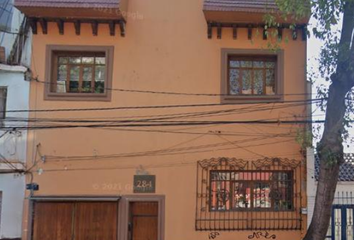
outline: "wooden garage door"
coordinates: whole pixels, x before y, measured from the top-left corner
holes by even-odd
[[[95,203],[88,202],[86,203],[81,203],[76,206],[74,234],[75,236],[74,240],[108,240],[117,239],[117,203],[99,203],[95,202]]]
[[[118,213],[118,202],[64,202],[60,203],[56,202],[36,202],[34,208],[33,240],[112,240],[117,239]]]
[[[131,202],[130,205],[130,229],[129,240],[158,240],[158,202]]]
[[[43,202],[39,202],[34,204],[34,215],[33,236],[33,240],[72,240],[72,217],[73,213],[74,205],[73,203],[59,203]]]

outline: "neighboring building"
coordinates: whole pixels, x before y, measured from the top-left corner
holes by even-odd
[[[252,239],[264,238],[300,240],[305,234],[307,217],[303,210],[307,207],[306,194],[306,160],[296,139],[297,133],[305,131],[306,127],[301,120],[307,120],[306,43],[306,20],[298,22],[296,29],[290,31],[288,23],[281,24],[274,38],[283,40],[277,50],[269,47],[274,31],[263,32],[263,15],[269,10],[277,10],[274,2],[266,1],[248,2],[237,0],[224,1],[216,0],[163,0],[151,1],[119,0],[91,1],[17,0],[14,5],[27,16],[33,32],[32,75],[30,101],[30,120],[28,140],[28,156],[33,176],[31,183],[38,184],[39,189],[28,193],[24,216],[23,240],[65,239],[144,240]]]
[[[22,234],[22,218],[24,200],[25,186],[25,178],[23,174],[27,151],[27,131],[9,128],[15,124],[11,121],[22,120],[21,124],[23,127],[28,117],[28,112],[15,113],[9,111],[16,110],[29,110],[29,97],[30,83],[25,81],[25,74],[28,68],[25,66],[30,66],[30,34],[26,28],[24,17],[13,5],[13,0],[0,1],[0,112],[1,120],[0,133],[0,239],[20,239]]]
[[[348,240],[354,238],[354,230],[353,226],[354,220],[354,153],[344,155],[345,163],[340,168],[339,177],[332,210],[332,217],[326,239],[337,240]],[[308,164],[307,178],[308,180],[307,184],[308,194],[308,225],[309,227],[313,214],[319,171],[319,160],[312,149],[309,149],[307,154]]]

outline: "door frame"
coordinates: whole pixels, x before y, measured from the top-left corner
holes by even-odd
[[[119,240],[128,240],[128,233],[129,213],[129,207],[131,202],[157,202],[158,204],[158,240],[164,240],[165,220],[165,196],[161,195],[123,195],[120,201],[119,210],[121,216],[118,229],[119,235]]]

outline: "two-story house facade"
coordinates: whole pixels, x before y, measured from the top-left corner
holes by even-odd
[[[294,29],[286,22],[265,32],[263,16],[269,12],[278,12],[275,3],[270,1],[257,2],[208,0],[189,1],[155,0],[57,1],[17,0],[14,5],[27,16],[33,32],[32,77],[31,85],[28,145],[28,182],[33,189],[27,192],[24,219],[23,239],[120,239],[138,240],[143,239],[167,240],[194,239],[300,239],[306,233],[306,188],[305,159],[296,140],[297,135],[305,130],[307,118],[306,45],[306,20],[299,22]]]

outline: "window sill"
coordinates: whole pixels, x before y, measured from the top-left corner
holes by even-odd
[[[245,95],[241,95],[237,96],[235,95],[231,95],[229,96],[225,96],[221,98],[221,103],[225,104],[229,104],[252,103],[280,103],[284,101],[282,96],[280,95],[262,96],[248,95],[250,96]]]
[[[106,93],[102,94],[84,93],[47,93],[44,98],[44,100],[61,101],[100,101],[107,102],[111,100],[111,98],[110,94]]]

